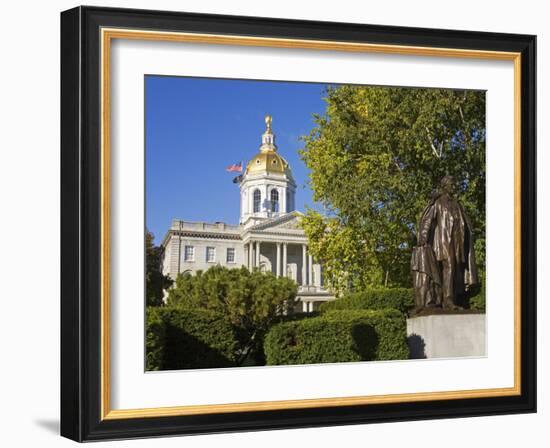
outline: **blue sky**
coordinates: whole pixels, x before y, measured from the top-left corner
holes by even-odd
[[[297,152],[304,145],[298,138],[313,129],[313,113],[323,113],[325,106],[323,99],[326,84],[171,77],[145,76],[146,180],[146,226],[155,234],[155,243],[159,244],[174,218],[192,221],[222,221],[236,225],[239,220],[239,188],[231,181],[236,174],[225,172],[226,166],[242,161],[246,164],[258,151],[265,126],[264,115],[273,115],[273,127],[279,152],[290,163],[297,185],[296,210],[305,210],[306,205],[313,206],[312,194],[307,185],[307,170]]]

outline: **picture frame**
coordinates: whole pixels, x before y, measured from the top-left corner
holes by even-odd
[[[536,111],[536,36],[525,35],[322,22],[90,7],[78,7],[61,13],[61,436],[80,441],[322,426],[536,412]],[[335,397],[214,404],[118,409],[111,408],[111,286],[110,249],[117,236],[111,233],[111,129],[111,45],[116,39],[197,43],[204,46],[232,45],[252,49],[275,48],[356,54],[397,54],[412,57],[439,57],[456,59],[511,61],[515,77],[509,93],[514,97],[514,176],[506,181],[514,185],[514,241],[507,241],[514,246],[513,335],[513,386],[486,389]]]

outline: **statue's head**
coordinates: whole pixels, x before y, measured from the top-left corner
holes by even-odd
[[[441,191],[450,194],[454,193],[455,189],[455,181],[454,177],[450,175],[446,175],[441,179],[440,183],[440,187]]]

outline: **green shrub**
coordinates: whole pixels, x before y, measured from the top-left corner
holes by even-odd
[[[324,312],[332,310],[357,309],[368,309],[377,310],[389,308],[393,308],[405,313],[414,306],[414,293],[412,289],[408,288],[372,288],[364,291],[351,293],[339,299],[329,302],[323,303],[320,307],[320,311]]]
[[[327,322],[319,317],[296,322],[288,322],[274,326],[268,333],[265,340],[264,348],[267,365],[300,364],[324,363],[354,361],[360,361],[369,357],[374,338],[371,327],[354,325],[350,322],[343,323]],[[353,335],[364,333],[364,338],[359,339]]]
[[[272,327],[265,337],[264,349],[268,365],[304,364],[401,359],[407,359],[409,354],[406,339],[406,325],[405,316],[397,310],[387,309],[383,310],[344,310],[328,311],[321,316],[294,321],[283,322]]]
[[[478,283],[470,287],[466,293],[462,303],[459,304],[464,307],[464,308],[480,312],[486,312],[486,289],[485,272],[481,271],[478,274]]]
[[[351,319],[372,326],[377,337],[377,344],[375,348],[373,360],[391,360],[408,359],[409,352],[407,342],[406,317],[404,314],[394,309],[382,309],[380,310],[337,310],[325,312],[324,316],[326,319],[343,320]]]
[[[222,314],[208,310],[189,310],[166,307],[156,308],[148,307],[147,312],[147,334],[146,338],[147,370],[169,370],[199,368],[214,368],[234,366],[237,354],[238,344],[232,325]]]
[[[473,310],[481,311],[485,312],[486,308],[486,304],[485,289],[486,288],[482,287],[479,292],[475,295],[469,298],[469,308]]]
[[[263,337],[271,325],[278,321],[279,316],[289,311],[293,308],[297,291],[297,284],[289,278],[277,277],[271,273],[264,273],[257,270],[251,271],[244,267],[237,269],[231,269],[220,266],[214,266],[203,272],[199,270],[194,276],[179,274],[173,287],[169,290],[168,305],[184,309],[200,309],[214,311],[220,313],[230,321],[238,335],[240,347],[237,363],[241,364],[253,358],[257,363],[262,363],[263,355]]]

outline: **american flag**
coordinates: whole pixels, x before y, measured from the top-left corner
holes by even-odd
[[[242,161],[235,164],[229,165],[226,169],[227,172],[242,172]]]

